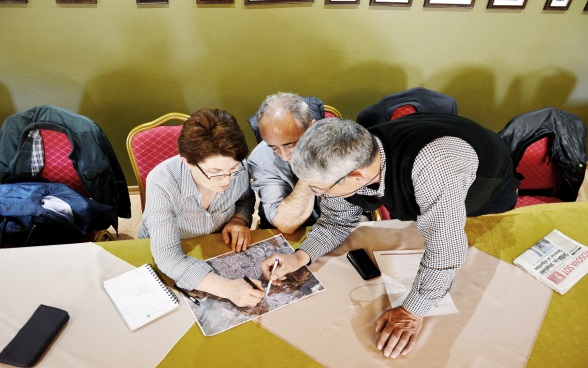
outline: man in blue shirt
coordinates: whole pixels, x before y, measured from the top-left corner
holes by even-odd
[[[294,94],[281,92],[267,97],[260,106],[257,112],[256,117],[260,135],[263,140],[252,152],[248,160],[253,176],[252,188],[257,192],[261,200],[260,207],[270,225],[287,234],[292,233],[303,225],[312,225],[318,217],[318,205],[316,197],[307,184],[299,181],[292,171],[290,165],[290,160],[295,146],[301,136],[315,121],[310,107],[301,96]]]

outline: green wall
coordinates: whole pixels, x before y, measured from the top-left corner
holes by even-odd
[[[194,0],[171,0],[169,5],[137,6],[134,0],[98,0],[98,5],[56,5],[54,0],[29,0],[28,5],[0,5],[0,119],[40,104],[54,104],[87,116],[99,123],[110,139],[131,185],[136,184],[125,148],[126,135],[136,125],[173,111],[189,113],[203,107],[221,107],[233,113],[246,131],[250,148],[254,147],[254,139],[245,122],[266,95],[279,91],[290,91],[305,95],[315,95],[339,109],[346,118],[355,119],[358,112],[388,94],[420,85],[451,95],[456,99],[461,113],[498,132],[512,116],[546,106],[561,107],[588,122],[588,12],[581,12],[587,0],[573,0],[568,11],[543,12],[544,0],[529,0],[525,10],[486,10],[487,0],[477,0],[473,9],[449,8],[442,9],[422,8],[423,0],[414,0],[411,8],[369,7],[369,0],[362,0],[359,6],[325,6],[323,0],[315,0],[315,4],[263,6],[244,6],[241,0],[232,5],[196,5]]]

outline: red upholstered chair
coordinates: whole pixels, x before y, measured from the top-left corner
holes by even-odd
[[[331,106],[327,105],[324,105],[324,109],[325,113],[324,114],[324,118],[340,118],[341,120],[342,116],[341,113],[335,108]]]
[[[44,129],[40,129],[40,133],[43,141],[44,161],[44,165],[42,170],[38,175],[55,183],[64,183],[81,195],[89,198],[89,196],[80,179],[69,157],[72,150],[72,146],[66,134],[58,131]]]
[[[515,174],[520,180],[517,202],[515,208],[536,204],[559,202],[572,202],[577,200],[579,191],[585,178],[587,160],[586,155],[586,126],[578,116],[557,108],[548,107],[521,114],[512,118],[498,134],[509,149],[514,168]]]
[[[520,161],[516,169],[518,173],[522,174],[523,178],[520,182],[519,191],[519,196],[515,208],[536,204],[562,202],[562,200],[556,197],[557,191],[559,187],[561,178],[560,172],[558,166],[552,162],[550,157],[552,138],[551,136],[546,136],[531,144],[526,148]],[[533,195],[535,194],[546,194],[544,195]]]
[[[163,161],[178,154],[177,142],[182,126],[183,125],[162,125],[166,123],[175,121],[183,124],[189,117],[189,115],[178,113],[169,113],[150,122],[142,124],[132,129],[127,138],[127,149],[135,175],[140,195],[142,210],[143,211],[145,207],[145,190],[146,178],[149,172],[156,166]]]
[[[43,144],[44,163],[41,172],[37,175],[52,182],[65,184],[84,197],[90,197],[77,173],[69,156],[72,150],[72,145],[66,134],[61,132],[47,129],[39,129]],[[83,238],[79,239],[80,242],[89,241],[96,241],[115,240],[113,236],[106,230],[90,230]]]
[[[414,113],[417,111],[414,105],[407,104],[399,107],[394,110],[390,118],[390,120],[394,120],[404,116],[407,115]]]

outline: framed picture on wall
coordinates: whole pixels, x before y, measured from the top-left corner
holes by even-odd
[[[0,4],[27,4],[27,1],[29,0],[0,0]]]
[[[304,3],[312,3],[315,1],[313,0],[245,0],[245,5],[261,5],[278,4],[291,3],[289,4]]]
[[[136,0],[136,3],[140,5],[143,4],[167,4],[170,2],[167,0]]]
[[[526,5],[527,0],[489,0],[488,3],[487,8],[489,9],[493,8],[514,9],[524,9]]]
[[[56,3],[59,4],[97,4],[97,0],[56,0]]]
[[[546,10],[567,10],[571,4],[571,0],[547,0],[543,9]]]
[[[196,0],[196,4],[234,4],[234,0]]]
[[[583,10],[584,12],[588,12],[588,2],[587,2]]]
[[[425,0],[424,5],[424,7],[458,7],[473,8],[475,1],[476,0]]]
[[[360,0],[325,0],[325,5],[358,5],[360,2]]]
[[[412,3],[412,0],[370,0],[370,6],[391,6],[406,7],[410,7]]]

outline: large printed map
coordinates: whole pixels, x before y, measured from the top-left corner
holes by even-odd
[[[200,307],[186,299],[192,313],[205,336],[215,335],[277,309],[300,300],[325,289],[323,285],[305,265],[296,272],[288,274],[286,280],[282,281],[282,285],[272,285],[270,292],[259,304],[253,307],[238,307],[227,299],[220,298],[203,292],[197,292],[191,293],[200,300]],[[244,252],[238,253],[231,252],[205,261],[213,268],[214,272],[224,277],[232,279],[240,278],[245,275],[252,279],[259,279],[262,283],[265,290],[267,282],[262,275],[260,262],[275,253],[286,254],[292,254],[294,250],[281,234],[280,234],[255,244]]]

